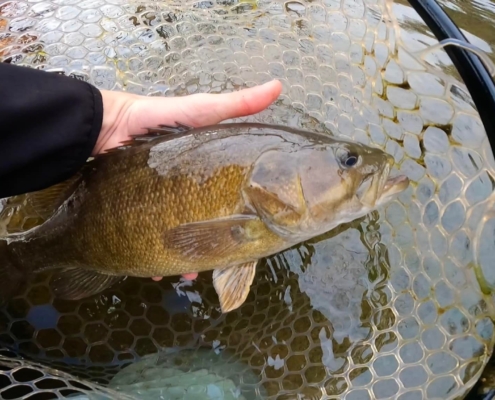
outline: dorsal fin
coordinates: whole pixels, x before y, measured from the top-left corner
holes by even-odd
[[[25,194],[14,196],[7,199],[0,213],[0,236],[16,233],[23,233],[42,224],[48,220],[74,191],[82,179],[83,174],[81,170],[72,177],[65,181],[42,190]]]
[[[140,135],[131,135],[131,139],[124,141],[120,145],[94,157],[86,163],[77,174],[65,181],[42,190],[25,194],[9,197],[3,206],[0,210],[0,237],[4,237],[10,234],[19,234],[41,225],[49,219],[55,212],[73,192],[81,181],[85,171],[90,169],[89,166],[94,166],[93,161],[99,160],[107,155],[124,150],[163,136],[188,132],[194,128],[176,121],[176,126],[162,125],[152,128],[147,128],[148,133]]]
[[[151,127],[145,128],[148,132],[144,134],[129,135],[131,139],[126,140],[122,142],[116,147],[106,150],[105,153],[95,156],[95,160],[103,157],[107,154],[111,154],[116,152],[120,152],[127,149],[140,145],[145,142],[148,142],[164,136],[175,134],[179,134],[187,132],[195,128],[175,121],[176,126],[166,125],[161,124],[156,127]]]
[[[145,128],[149,132],[143,136],[148,136],[154,137],[161,136],[168,134],[178,134],[190,131],[195,128],[194,127],[175,121],[175,126],[160,124],[156,127],[149,128]],[[142,135],[131,135],[132,138],[136,138],[143,137]]]

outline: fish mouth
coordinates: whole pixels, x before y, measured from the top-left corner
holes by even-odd
[[[362,182],[359,188],[356,193],[357,197],[363,206],[367,208],[373,208],[380,196],[387,182],[388,177],[391,169],[391,163],[387,158],[387,161],[380,172],[371,174],[366,177]]]
[[[393,177],[389,177],[386,181],[383,187],[382,192],[380,199],[387,199],[404,191],[408,187],[410,182],[409,178],[404,175],[400,175]]]
[[[363,180],[356,194],[361,204],[368,208],[374,208],[386,202],[396,195],[404,191],[409,185],[409,180],[405,175],[400,175],[393,177],[389,176],[391,168],[390,164],[387,164],[383,169],[382,173],[369,176]]]

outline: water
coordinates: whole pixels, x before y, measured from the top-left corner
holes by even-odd
[[[468,2],[460,0],[449,0],[451,1],[440,0],[439,3],[467,37],[469,41],[488,53],[493,59],[494,55],[494,48],[495,38],[493,30],[489,29],[493,24],[495,17],[495,3],[490,0],[476,0]],[[414,12],[410,12],[411,24],[417,21],[421,24],[424,23],[417,18]],[[400,0],[396,2],[407,9],[411,8],[407,1]]]
[[[300,393],[307,398],[365,399],[369,398],[428,399],[461,397],[478,378],[489,356],[494,339],[492,319],[495,315],[490,289],[495,280],[489,273],[494,218],[488,211],[492,205],[495,167],[483,127],[466,90],[452,79],[452,66],[444,52],[438,50],[427,57],[429,66],[416,61],[412,53],[436,42],[406,3],[358,0],[297,2],[190,2],[194,7],[184,13],[185,4],[89,0],[81,2],[63,0],[51,2],[3,2],[0,6],[0,41],[3,60],[71,74],[103,88],[121,89],[144,94],[173,96],[205,91],[222,92],[279,77],[285,92],[274,106],[252,119],[332,132],[384,148],[395,157],[397,167],[414,181],[408,191],[392,204],[362,219],[261,263],[246,305],[222,316],[208,273],[192,284],[171,278],[158,283],[133,278],[97,297],[77,302],[54,300],[46,285],[46,274],[0,312],[0,344],[39,362],[66,370],[81,378],[110,385],[112,376],[127,363],[168,348],[210,349],[229,355],[232,365],[241,366],[257,378],[235,369],[225,375],[243,394],[287,400]],[[449,3],[467,12],[450,10],[459,25],[480,3]],[[493,20],[493,3],[476,13],[477,28]],[[49,388],[19,377],[17,387],[54,392],[53,380]],[[389,5],[402,30],[381,20]],[[475,43],[488,51],[489,32],[481,29]],[[65,377],[55,379],[57,385],[76,386]],[[13,383],[18,366],[6,374]],[[182,367],[193,372],[194,364]],[[467,29],[476,24],[466,21]]]
[[[475,0],[471,2],[458,1],[442,1],[440,2],[445,8],[449,15],[463,31],[467,34],[470,41],[475,44],[489,54],[493,61],[495,59],[494,49],[495,43],[495,33],[491,28],[495,18],[495,2],[488,0]]]

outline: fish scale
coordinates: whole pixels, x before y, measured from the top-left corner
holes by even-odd
[[[173,96],[204,92],[219,93],[279,78],[285,87],[281,98],[266,111],[243,120],[281,123],[315,130],[324,127],[336,134],[377,145],[395,156],[396,166],[415,182],[401,198],[383,210],[312,244],[304,244],[268,261],[258,271],[252,293],[241,309],[221,318],[208,276],[178,291],[198,295],[201,300],[186,303],[186,312],[174,313],[164,304],[181,284],[173,278],[159,284],[130,278],[122,288],[111,289],[98,299],[65,304],[39,294],[47,283],[41,280],[2,311],[2,344],[47,365],[57,365],[85,378],[108,381],[123,362],[176,345],[199,347],[197,333],[203,347],[230,346],[237,358],[259,374],[255,387],[267,390],[271,398],[291,398],[298,392],[310,398],[387,398],[410,399],[461,398],[479,375],[493,350],[492,297],[482,292],[474,271],[488,267],[493,216],[485,211],[492,206],[494,160],[481,122],[465,86],[414,56],[388,8],[391,3],[380,0],[289,2],[274,1],[244,2],[172,2],[70,1],[46,2],[48,12],[36,2],[10,1],[0,4],[0,56],[2,60],[72,75],[106,89],[120,89],[140,94]],[[75,318],[82,330],[72,334],[55,321],[48,329],[37,322],[35,314]],[[88,338],[97,321],[107,328],[107,340],[95,345]],[[150,335],[133,334],[131,321],[152,326]],[[163,309],[170,319],[161,322],[151,317],[148,310]],[[3,374],[19,387],[12,370],[31,363],[25,360]],[[56,345],[43,341],[43,330],[60,339]],[[86,364],[83,368],[62,363],[68,356]],[[97,359],[105,371],[86,370]],[[74,35],[89,19],[95,27]],[[277,369],[272,361],[278,355],[283,367]],[[127,350],[116,351],[111,343],[119,343]],[[66,386],[72,385],[66,377],[56,379]],[[54,376],[40,367],[44,377]],[[122,300],[114,306],[112,295]],[[48,389],[60,397],[60,389]],[[23,386],[35,387],[34,379]]]

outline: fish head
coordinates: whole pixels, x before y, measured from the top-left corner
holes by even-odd
[[[303,151],[307,155],[300,160],[299,173],[302,189],[307,207],[308,217],[316,225],[320,224],[324,225],[351,221],[366,214],[391,200],[398,194],[405,190],[409,184],[408,178],[402,175],[391,177],[391,173],[394,162],[393,157],[381,150],[358,143],[343,141],[338,141],[331,145],[321,146]]]
[[[391,177],[394,158],[380,149],[342,139],[327,142],[307,145],[288,151],[271,151],[263,156],[253,171],[250,184],[250,200],[269,228],[292,242],[299,242],[326,232],[343,223],[352,221],[365,215],[391,200],[409,186],[409,179],[402,175]]]

